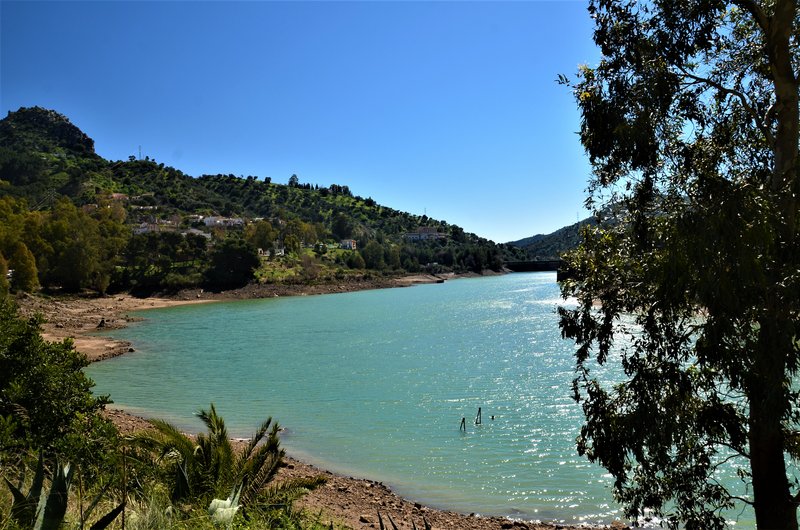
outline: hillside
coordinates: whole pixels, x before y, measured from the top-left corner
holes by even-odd
[[[32,204],[59,196],[67,196],[78,205],[91,203],[106,194],[124,194],[134,207],[149,207],[155,219],[166,219],[175,214],[191,214],[229,216],[294,218],[313,223],[322,223],[331,235],[367,239],[377,235],[398,236],[424,226],[431,227],[459,242],[479,242],[480,238],[445,222],[401,212],[352,194],[347,186],[335,184],[324,186],[305,184],[291,179],[288,185],[272,183],[270,178],[240,177],[232,175],[204,175],[194,178],[176,169],[147,158],[139,160],[132,157],[124,161],[108,161],[94,154],[94,141],[72,124],[68,118],[52,110],[34,107],[12,112],[0,122],[0,178],[11,185],[3,187],[3,193],[25,198]],[[339,227],[334,226],[340,212],[352,226],[340,220]]]
[[[559,229],[549,234],[540,234],[519,240],[507,243],[507,245],[515,247],[524,251],[528,260],[557,260],[563,252],[577,247],[581,241],[581,237],[580,233],[582,228],[587,225],[595,226],[597,223],[596,217],[589,217],[579,222]]]
[[[520,249],[496,244],[444,221],[402,212],[354,194],[347,185],[302,183],[292,174],[287,184],[272,183],[269,177],[218,175],[191,176],[149,158],[112,161],[95,154],[94,140],[56,111],[34,107],[11,112],[0,123],[0,197],[8,204],[5,222],[16,230],[0,236],[0,256],[10,256],[21,241],[34,256],[41,286],[61,286],[72,277],[65,272],[53,275],[56,267],[62,267],[61,242],[48,242],[46,237],[66,237],[62,226],[47,228],[66,215],[76,226],[100,223],[87,239],[103,241],[113,232],[114,246],[100,252],[106,272],[89,275],[108,277],[111,288],[145,284],[183,286],[210,280],[211,252],[225,241],[243,251],[261,250],[261,268],[255,275],[262,281],[324,281],[349,275],[358,270],[385,273],[418,272],[453,272],[499,270],[504,261],[522,258]],[[208,239],[207,245],[173,238],[173,233]],[[26,233],[25,225],[40,226],[46,233]],[[31,216],[34,211],[44,212],[44,216]]]

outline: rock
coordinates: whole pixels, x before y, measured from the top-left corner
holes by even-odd
[[[370,516],[366,515],[361,515],[359,519],[359,522],[365,524],[370,524],[374,523],[374,519]]]

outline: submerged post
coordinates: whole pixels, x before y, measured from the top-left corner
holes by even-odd
[[[459,430],[461,431],[462,429],[465,433],[466,432],[466,428],[465,417],[462,417],[462,418]]]
[[[478,410],[475,420],[475,424],[477,425],[481,424],[482,420],[481,415],[481,407],[479,407]]]

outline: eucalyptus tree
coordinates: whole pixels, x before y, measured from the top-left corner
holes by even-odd
[[[797,0],[743,0],[633,1],[591,0],[589,8],[602,58],[596,67],[582,67],[571,86],[582,116],[580,138],[593,167],[588,205],[614,205],[619,219],[585,232],[583,246],[566,257],[574,278],[562,283],[562,294],[577,298],[577,307],[559,309],[562,334],[576,342],[575,398],[582,404],[586,419],[578,439],[578,450],[607,468],[614,477],[614,491],[631,519],[651,512],[664,517],[671,527],[722,528],[722,510],[744,503],[753,505],[758,528],[797,529],[800,398],[797,375],[800,361],[800,271],[798,151],[798,43],[800,26]],[[593,369],[619,357],[625,378],[613,387],[598,381]],[[736,466],[744,485],[738,491],[716,481],[721,463]]]

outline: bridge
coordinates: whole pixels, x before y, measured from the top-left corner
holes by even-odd
[[[508,269],[514,272],[527,272],[550,271],[557,271],[557,280],[560,281],[569,277],[570,273],[564,266],[563,260],[534,260],[532,261],[517,261],[505,262],[504,266]]]
[[[510,261],[504,263],[505,267],[514,272],[554,271],[558,271],[562,264],[562,260],[534,260],[532,261]]]

